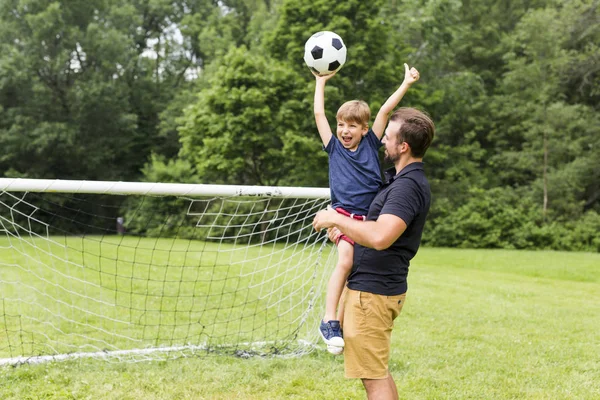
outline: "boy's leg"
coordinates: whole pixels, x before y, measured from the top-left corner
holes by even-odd
[[[337,316],[337,320],[339,320],[340,325],[340,329],[342,333],[343,338],[343,322],[345,305],[344,301],[344,297],[347,292],[347,288],[348,287],[344,286],[338,306]],[[327,350],[331,353],[335,355],[339,355],[343,353],[344,348],[339,346],[327,345]]]
[[[337,312],[337,320],[339,320],[343,330],[343,326],[344,306],[344,301],[343,296],[345,295],[345,291],[347,290],[346,286],[344,286],[339,302]]]
[[[337,264],[329,280],[327,289],[326,300],[326,306],[325,315],[323,320],[326,322],[330,320],[336,320],[338,304],[344,287],[353,264],[353,254],[354,250],[353,245],[344,240],[340,240],[338,244],[338,259]]]
[[[324,341],[328,346],[328,351],[334,354],[339,354],[343,351],[344,342],[342,336],[341,326],[339,320],[336,320],[336,312],[339,301],[353,263],[353,245],[341,239],[338,244],[338,261],[328,283],[326,298],[326,312],[319,328],[320,333]]]

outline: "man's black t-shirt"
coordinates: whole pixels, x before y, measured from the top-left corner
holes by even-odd
[[[422,162],[414,162],[406,166],[394,176],[395,171],[394,167],[386,172],[387,181],[380,190],[372,202],[366,220],[377,220],[381,214],[392,214],[402,219],[407,225],[405,232],[387,249],[379,251],[356,244],[354,248],[354,260],[347,286],[351,289],[383,295],[397,295],[407,292],[407,278],[410,261],[415,255],[419,247],[426,218],[430,206],[431,198],[430,186],[425,176]]]

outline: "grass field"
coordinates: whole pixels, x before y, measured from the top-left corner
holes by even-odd
[[[25,236],[18,240],[9,237],[0,239],[0,366],[3,358],[25,357],[72,353],[114,352],[188,346],[195,346],[195,351],[245,352],[292,351],[291,346],[304,347],[297,339],[309,340],[316,337],[314,330],[307,332],[303,321],[318,320],[313,304],[320,304],[321,290],[331,266],[332,246],[287,244],[270,244],[251,246],[166,238],[154,239],[129,236],[41,237]],[[155,353],[151,357],[171,357]],[[143,353],[138,359],[148,359]]]
[[[407,301],[394,330],[390,370],[396,381],[402,399],[600,399],[600,254],[487,250],[459,250],[423,248],[412,263]],[[333,357],[322,350],[297,358],[241,358],[218,356],[138,363],[111,363],[99,360],[84,360],[0,368],[0,399],[6,399],[363,399],[364,392],[359,381],[344,379],[342,357]]]

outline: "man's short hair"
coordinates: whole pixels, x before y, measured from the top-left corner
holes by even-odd
[[[347,122],[353,122],[359,124],[363,126],[368,126],[371,114],[370,109],[367,103],[361,100],[351,100],[353,101],[348,101],[341,105],[337,112],[336,119]]]
[[[402,123],[397,135],[397,143],[405,142],[409,144],[413,157],[421,158],[424,156],[432,141],[435,133],[435,126],[429,115],[422,111],[412,108],[408,108],[404,107],[399,109],[393,113],[390,119],[392,121],[398,121]]]

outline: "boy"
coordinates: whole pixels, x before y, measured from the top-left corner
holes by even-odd
[[[370,109],[364,101],[355,100],[344,103],[339,109],[336,116],[337,123],[336,136],[333,135],[325,114],[324,103],[325,84],[334,74],[320,76],[314,73],[316,80],[314,100],[314,111],[316,123],[325,150],[329,156],[329,179],[332,207],[339,213],[355,219],[364,220],[370,204],[382,183],[381,179],[378,152],[389,115],[398,104],[411,85],[419,79],[419,73],[414,67],[409,69],[408,65],[404,63],[405,75],[403,83],[387,100],[378,113],[371,129],[369,129]],[[338,260],[327,286],[325,315],[318,329],[327,346],[328,351],[333,354],[342,354],[344,343],[339,320],[336,313],[341,294],[353,264],[354,241],[343,235],[337,240],[338,252]]]

